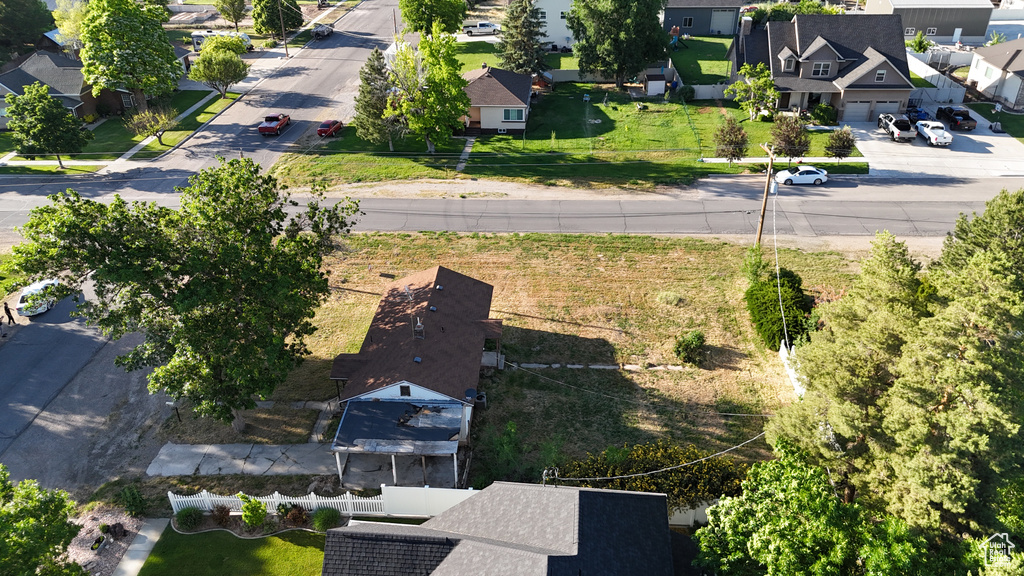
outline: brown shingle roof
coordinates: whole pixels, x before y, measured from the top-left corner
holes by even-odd
[[[466,72],[462,75],[469,83],[464,90],[470,98],[472,106],[527,106],[530,99],[532,80],[530,76],[496,68],[484,67]]]
[[[331,379],[348,379],[340,399],[345,400],[402,381],[408,381],[459,400],[464,398],[466,389],[477,387],[484,339],[500,336],[500,320],[488,320],[493,289],[490,285],[438,265],[395,281],[387,286],[358,355],[344,354],[336,356],[331,373]],[[423,339],[415,337],[414,325],[418,318],[423,324]]]

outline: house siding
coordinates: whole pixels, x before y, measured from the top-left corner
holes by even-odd
[[[559,46],[568,45],[572,45],[574,42],[571,31],[567,28],[567,19],[562,19],[559,15],[563,12],[569,13],[571,6],[571,0],[538,0],[534,3],[536,8],[546,13],[546,18],[542,20],[544,26],[544,35],[541,42],[553,43]]]
[[[868,0],[865,6],[865,12],[869,14],[897,14],[901,16],[904,30],[914,28],[914,34],[906,35],[908,39],[913,37],[918,30],[927,33],[928,28],[936,28],[936,34],[927,36],[930,40],[941,43],[950,43],[956,28],[962,28],[960,41],[964,43],[979,44],[984,42],[993,7],[947,7],[909,8],[894,8],[888,0]]]
[[[509,133],[520,134],[525,131],[529,111],[528,107],[502,106],[479,106],[480,114],[481,130],[489,132],[504,129]],[[510,122],[504,121],[503,112],[506,109],[520,109],[524,110],[524,120],[521,122]]]
[[[970,68],[967,80],[976,82],[978,90],[987,96],[992,98],[1001,99],[1010,106],[1015,108],[1024,105],[1024,99],[1021,95],[1021,91],[1024,87],[1024,83],[1018,75],[1009,74],[985,61],[981,56],[975,55],[974,60]],[[986,77],[987,71],[992,77]]]
[[[669,7],[664,10],[663,27],[666,32],[670,32],[673,26],[680,26],[680,35],[687,34],[695,36],[722,35],[733,35],[738,32],[739,10],[734,8],[720,8],[730,10],[732,14],[729,19],[731,26],[724,30],[711,30],[713,8]],[[688,17],[693,18],[693,26],[689,28],[682,28],[683,19]]]

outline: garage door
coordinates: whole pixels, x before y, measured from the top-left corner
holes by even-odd
[[[897,114],[900,112],[900,101],[881,101],[875,103],[875,115],[886,113]]]
[[[843,116],[839,121],[846,122],[864,122],[869,121],[868,114],[870,110],[871,104],[870,102],[848,102],[845,104]]]
[[[710,30],[712,34],[731,35],[735,33],[735,24],[737,20],[737,12],[734,10],[728,10],[714,9],[712,13],[710,24]]]

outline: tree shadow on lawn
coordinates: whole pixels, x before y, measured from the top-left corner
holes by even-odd
[[[724,163],[701,163],[695,158],[681,158],[668,152],[644,155],[664,157],[657,159],[644,159],[635,154],[590,155],[586,154],[525,154],[519,155],[471,157],[462,173],[466,175],[488,178],[522,178],[541,183],[555,184],[560,180],[569,180],[580,186],[585,186],[590,183],[624,184],[638,182],[665,183],[686,183],[711,174],[735,174],[743,171],[743,167],[736,165],[731,167]]]

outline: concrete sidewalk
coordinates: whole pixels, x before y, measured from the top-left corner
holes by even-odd
[[[156,476],[244,474],[251,475],[316,475],[337,473],[335,460],[327,444],[316,444],[312,443],[287,445],[235,444],[211,445],[180,445],[167,442],[147,469],[147,475]]]
[[[137,576],[159,538],[170,521],[166,517],[156,519],[147,519],[140,528],[138,533],[121,559],[112,576]]]

